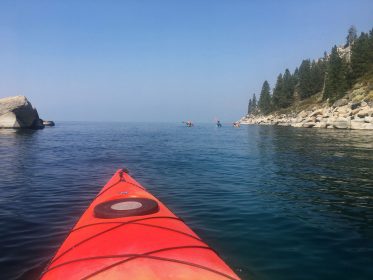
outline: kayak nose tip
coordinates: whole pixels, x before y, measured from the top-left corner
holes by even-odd
[[[127,174],[129,174],[129,170],[126,168],[122,168],[121,171]]]

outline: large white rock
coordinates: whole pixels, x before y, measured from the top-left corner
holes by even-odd
[[[350,119],[342,117],[337,118],[333,123],[333,125],[335,128],[342,129],[346,129],[350,128]]]
[[[309,114],[305,111],[301,111],[298,115],[298,117],[302,118],[306,118],[308,115]]]
[[[348,104],[348,100],[346,99],[341,99],[337,100],[335,103],[334,101],[333,107],[340,107]]]
[[[44,128],[42,121],[39,117],[37,110],[34,108],[32,106],[25,96],[16,96],[12,97],[8,97],[0,99],[0,128]]]
[[[327,125],[326,121],[323,121],[316,123],[317,124],[313,127],[318,128],[326,128],[327,126]]]
[[[373,124],[371,123],[365,123],[364,121],[358,120],[351,120],[351,129],[356,130],[368,130],[373,129]]]
[[[364,108],[357,113],[357,116],[360,117],[370,116],[373,112],[373,109],[368,107],[367,107],[365,108]]]
[[[302,127],[303,123],[292,123],[291,126],[294,127]]]
[[[20,127],[17,120],[16,115],[12,112],[8,112],[1,115],[0,116],[0,128],[7,128],[9,127],[18,128]]]
[[[317,124],[314,122],[305,122],[307,123],[303,123],[302,126],[302,127],[309,128],[313,127]]]
[[[322,109],[319,109],[313,112],[310,116],[311,117],[321,115],[323,114],[324,109],[320,108]]]

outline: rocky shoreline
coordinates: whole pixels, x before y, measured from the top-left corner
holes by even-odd
[[[245,125],[250,125],[254,124],[259,125],[273,125],[299,127],[310,128],[316,128],[364,130],[373,130],[373,102],[370,103],[363,101],[355,103],[346,99],[339,100],[331,106],[324,105],[323,107],[314,107],[308,110],[304,110],[298,113],[281,114],[259,115],[247,115],[239,120],[239,123]]]

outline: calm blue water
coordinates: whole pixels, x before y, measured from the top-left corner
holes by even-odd
[[[0,279],[35,279],[92,199],[118,168],[127,167],[135,178],[165,203],[206,241],[219,252],[224,260],[244,279],[373,279],[373,131],[346,131],[257,126],[234,128],[226,125],[219,129],[211,125],[199,125],[189,128],[174,124],[89,123],[63,122],[55,127],[37,131],[0,130]]]

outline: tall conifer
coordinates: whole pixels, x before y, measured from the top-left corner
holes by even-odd
[[[325,99],[329,98],[332,102],[340,98],[347,92],[348,86],[346,77],[347,71],[347,66],[345,61],[341,58],[339,54],[336,46],[334,46],[330,55],[328,64],[323,97]]]
[[[246,114],[251,114],[252,112],[252,101],[253,100],[249,99],[248,108],[248,113]]]
[[[309,59],[305,60],[303,60],[299,68],[299,74],[298,72],[299,78],[299,89],[301,98],[304,99],[309,97],[312,95],[311,76],[311,63]]]
[[[293,101],[293,98],[295,86],[294,78],[291,74],[289,70],[290,69],[286,69],[283,76],[283,92],[282,97],[280,100],[280,106],[283,108],[285,108],[291,105]]]
[[[268,81],[265,81],[263,84],[259,101],[259,107],[262,113],[264,114],[268,114],[271,110],[271,102],[270,87]]]
[[[352,46],[351,53],[351,69],[352,73],[351,77],[355,82],[359,78],[363,76],[370,71],[373,64],[373,42],[372,36],[366,33],[362,33]]]
[[[252,101],[252,105],[254,110],[256,110],[258,105],[257,106],[257,101],[255,93],[254,93]]]
[[[281,108],[281,102],[283,98],[283,92],[284,86],[282,74],[279,74],[277,78],[277,80],[275,86],[273,90],[272,100],[273,108],[276,109]]]

